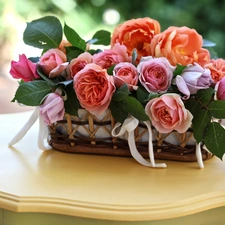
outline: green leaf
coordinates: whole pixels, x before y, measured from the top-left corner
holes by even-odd
[[[193,129],[194,138],[196,139],[197,143],[201,142],[203,139],[204,130],[206,126],[210,123],[211,119],[211,117],[208,111],[209,110],[201,109],[195,116],[192,121]]]
[[[93,35],[92,39],[88,41],[89,44],[102,45],[106,45],[104,46],[110,45],[111,37],[111,33],[108,31],[104,30],[100,30],[98,31]]]
[[[183,71],[186,66],[184,66],[177,64],[177,66],[173,74],[175,75],[173,76],[181,75]]]
[[[72,46],[68,47],[66,47],[67,57],[67,61],[69,62],[73,59],[78,57],[80,54],[84,52],[84,51],[79,48]]]
[[[115,67],[115,65],[110,66],[107,70],[107,72],[109,75],[113,75],[113,71]]]
[[[42,69],[39,65],[37,68],[37,72],[43,80],[47,82],[50,86],[54,87],[56,84],[44,74],[43,73]]]
[[[139,86],[136,92],[137,94],[137,98],[140,103],[145,104],[146,104],[146,101],[148,101],[149,93],[148,92],[144,87],[140,86]]]
[[[116,121],[121,123],[125,122],[124,121],[128,116],[128,112],[124,111],[122,108],[123,103],[120,101],[121,102],[111,101],[109,108],[110,108],[111,112],[112,115],[115,120]]]
[[[225,129],[218,123],[214,122],[212,123],[211,123],[206,127],[204,137],[204,142],[208,150],[215,155],[221,159],[222,159],[223,156],[225,152],[224,144],[225,136]]]
[[[202,109],[202,107],[198,100],[195,98],[189,98],[189,99],[185,101],[184,100],[185,108],[189,110],[194,117],[198,115],[200,110]]]
[[[119,88],[118,87],[117,91],[113,94],[112,101],[121,101],[127,98],[128,95],[132,93],[130,92],[127,85],[125,84],[123,85]]]
[[[18,101],[18,102],[28,106],[36,106],[40,105],[44,97],[48,94],[52,92],[52,88],[49,84],[42,80],[36,80],[38,81],[27,82],[20,85],[17,90],[14,98],[13,101]]]
[[[214,92],[215,92],[213,88],[206,88],[208,89],[204,89],[198,90],[197,95],[197,96],[202,104],[206,104],[205,105],[209,103],[213,96]]]
[[[67,99],[64,103],[65,109],[66,112],[71,115],[78,116],[78,109],[80,108],[80,104],[73,87],[73,83],[71,83],[67,85],[66,86],[64,90],[65,91],[67,95]]]
[[[212,117],[219,119],[224,119],[225,117],[225,101],[223,100],[215,100],[213,101],[208,105],[209,111]]]
[[[121,101],[123,104],[121,106],[123,110],[129,113],[136,118],[141,121],[145,121],[149,120],[149,118],[145,112],[145,110],[143,106],[136,98],[129,96],[122,101]]]
[[[86,50],[86,44],[85,40],[82,39],[75,30],[74,30],[67,25],[65,23],[64,29],[64,33],[68,41],[74,46],[84,51]]]
[[[62,27],[60,22],[56,17],[52,16],[47,16],[33,21],[29,23],[27,23],[27,26],[23,34],[23,39],[25,44],[42,49],[45,49],[56,48],[60,45],[62,38]]]

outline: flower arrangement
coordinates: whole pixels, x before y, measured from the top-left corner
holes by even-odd
[[[185,133],[191,126],[197,143],[203,143],[209,151],[221,159],[225,152],[224,146],[225,132],[223,125],[223,119],[225,119],[225,60],[220,58],[213,59],[206,47],[211,47],[215,44],[203,39],[201,35],[194,29],[186,27],[170,27],[162,32],[159,22],[150,18],[131,19],[117,26],[112,33],[104,30],[97,31],[90,40],[86,41],[79,36],[75,30],[65,24],[63,28],[59,20],[53,16],[47,16],[28,23],[23,36],[25,44],[38,48],[43,49],[41,56],[28,58],[23,54],[19,56],[19,61],[12,61],[10,73],[14,79],[20,79],[18,88],[12,101],[26,105],[39,107],[39,112],[47,126],[63,119],[65,113],[78,117],[78,110],[82,108],[94,115],[100,115],[109,108],[116,121],[123,123],[130,115],[140,121],[149,121],[160,133],[167,133],[175,130],[180,133]]]

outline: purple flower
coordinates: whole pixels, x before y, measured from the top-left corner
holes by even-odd
[[[183,93],[187,99],[189,98],[191,94],[196,94],[198,90],[203,89],[210,87],[213,82],[212,78],[211,77],[210,70],[206,68],[202,68],[199,64],[195,63],[193,64],[195,65],[190,64],[186,66],[181,75],[176,76],[175,82],[177,86],[181,93]]]
[[[63,98],[59,95],[55,93],[50,93],[45,99],[43,104],[39,106],[40,112],[40,113],[43,117],[44,118],[45,124],[50,125],[53,123],[63,119],[65,111],[64,107],[64,103]]]

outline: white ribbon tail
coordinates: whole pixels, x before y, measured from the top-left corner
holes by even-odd
[[[148,147],[150,160],[153,165],[155,165],[155,167],[162,167],[164,168],[168,166],[164,163],[159,164],[155,164],[154,155],[152,140],[152,132],[151,125],[149,121],[144,121],[144,122],[148,129],[149,137],[149,145]]]
[[[196,156],[198,164],[200,168],[204,168],[204,164],[202,159],[201,146],[201,141],[200,143],[196,143]]]
[[[38,108],[35,108],[35,109],[31,116],[24,126],[22,128],[9,143],[8,145],[11,146],[15,144],[21,140],[26,134],[30,128],[31,128],[38,118],[39,114],[39,112]]]
[[[49,134],[48,131],[48,126],[44,124],[44,120],[42,116],[39,116],[39,126],[38,141],[38,147],[43,150],[47,150],[52,149],[51,146],[50,147],[47,143],[46,145],[45,142],[48,138],[49,137],[48,134]]]

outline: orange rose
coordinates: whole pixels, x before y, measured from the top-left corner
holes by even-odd
[[[146,18],[131,19],[117,26],[112,34],[111,45],[113,47],[115,43],[119,42],[121,44],[126,46],[127,47],[127,51],[129,55],[132,55],[133,50],[136,49],[138,54],[138,59],[139,59],[143,56],[148,56],[150,52],[150,43],[153,37],[160,32],[160,26],[159,22],[150,18],[146,17]]]
[[[209,63],[204,66],[205,68],[209,68],[211,72],[211,76],[214,81],[216,82],[220,81],[224,76],[225,78],[225,60],[221,58],[217,59],[212,59]]]
[[[194,62],[202,61],[207,53],[207,52],[202,53],[202,47],[203,41],[202,36],[197,33],[196,30],[184,26],[182,27],[170,27],[163,32],[153,37],[150,47],[151,47],[151,55],[155,57],[166,57],[174,67],[178,64],[185,66]]]

